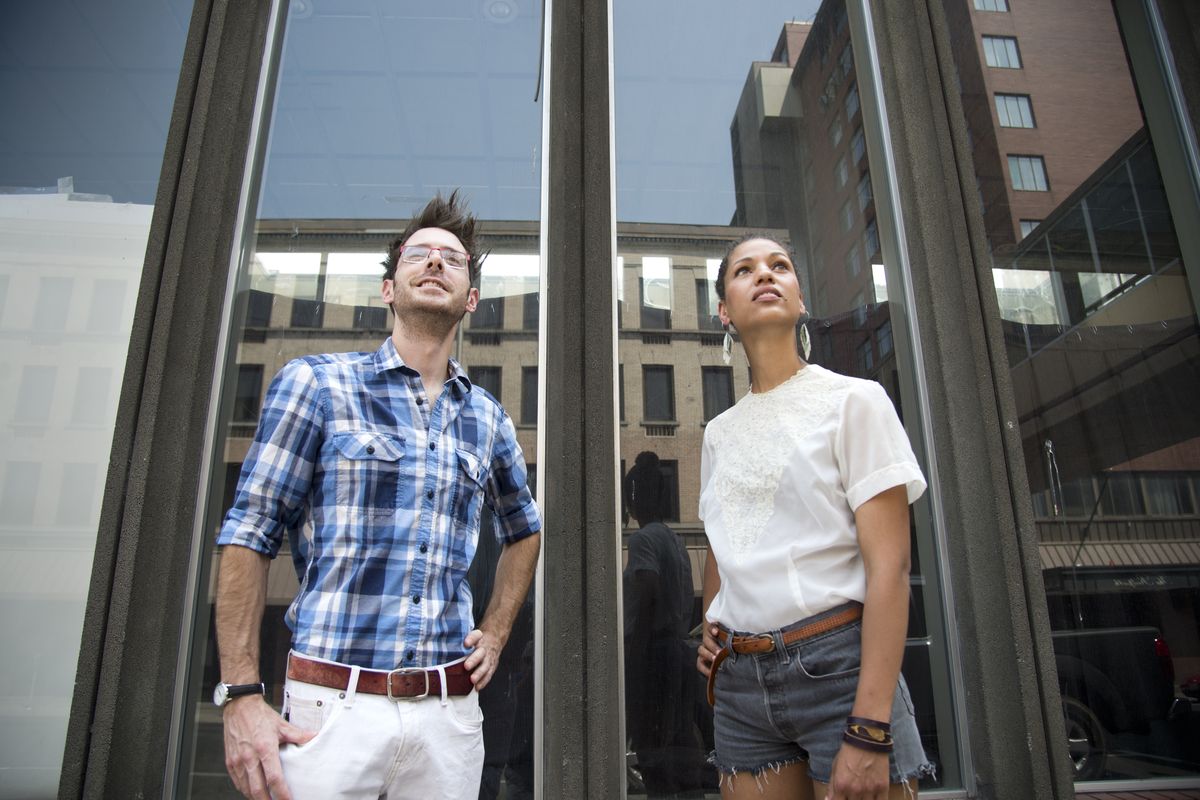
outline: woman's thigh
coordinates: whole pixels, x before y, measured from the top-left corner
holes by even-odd
[[[767,769],[757,775],[747,772],[721,776],[721,795],[724,800],[820,800],[824,795],[814,797],[813,791],[816,784],[808,778],[807,763],[800,761],[786,765],[777,772],[772,769]]]

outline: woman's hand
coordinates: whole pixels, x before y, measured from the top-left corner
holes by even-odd
[[[831,778],[825,800],[886,800],[889,793],[889,759],[887,753],[875,753],[843,743],[833,763]]]
[[[717,640],[718,629],[716,625],[705,621],[702,636],[702,642],[698,649],[697,666],[698,671],[707,679],[711,671],[713,660],[721,648]]]

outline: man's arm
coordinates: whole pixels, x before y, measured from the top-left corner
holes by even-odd
[[[495,585],[489,605],[479,626],[467,635],[464,644],[474,650],[467,658],[465,665],[477,690],[485,688],[495,671],[501,654],[508,639],[515,619],[527,595],[540,552],[540,533],[535,533],[517,541],[505,544],[497,564]]]
[[[230,684],[259,683],[259,644],[261,624],[265,603],[269,557],[247,548],[231,544],[223,548],[217,589],[215,618],[222,680]],[[316,732],[306,732],[288,723],[267,704],[263,696],[255,694],[229,700],[222,709],[227,769],[237,789],[245,796],[259,800],[290,800],[291,796],[283,777],[278,752],[279,744],[286,742],[301,744],[313,738]]]

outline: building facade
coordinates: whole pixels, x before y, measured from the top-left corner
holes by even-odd
[[[547,524],[540,574],[485,705],[485,796],[596,797],[718,791],[706,758],[712,721],[698,702],[664,776],[663,755],[631,747],[626,731],[645,709],[628,704],[622,567],[637,521],[629,513],[623,478],[640,454],[654,452],[666,489],[662,515],[689,552],[698,619],[705,530],[696,510],[704,425],[748,391],[751,376],[740,351],[724,364],[713,277],[730,240],[763,229],[792,246],[808,304],[813,363],[881,383],[895,404],[931,486],[913,509],[912,601],[904,666],[935,775],[922,781],[922,797],[1066,798],[1093,791],[1200,791],[1200,431],[1196,431],[1200,217],[1195,127],[1200,115],[1200,15],[1177,0],[982,0],[728,4],[604,4],[515,0],[440,4],[129,0],[108,13],[57,1],[11,10],[0,91],[13,113],[0,125],[0,376],[0,557],[5,731],[0,743],[0,797],[235,797],[223,767],[210,602],[221,555],[213,544],[273,374],[295,355],[376,349],[392,323],[377,293],[385,245],[434,191],[462,185],[480,216],[488,249],[479,308],[461,327],[455,357],[513,416]],[[282,618],[297,583],[287,550],[271,567],[261,666],[275,702],[290,637]],[[469,582],[477,609],[487,600],[497,550],[486,527]],[[684,663],[676,684],[699,699],[699,680]]]

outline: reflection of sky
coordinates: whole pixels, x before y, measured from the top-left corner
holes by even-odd
[[[811,19],[821,4],[816,0],[757,0],[736,3],[714,0],[619,0],[614,3],[614,52],[617,172],[617,216],[620,221],[675,222],[697,224],[728,224],[735,208],[729,128],[752,61],[768,61],[785,21]]]
[[[262,218],[404,218],[438,189],[462,185],[479,215],[493,219],[535,219],[539,211],[541,107],[534,101],[541,5],[537,0],[292,0],[260,207]],[[153,203],[190,9],[187,0],[126,0],[115,5],[43,0],[36,3],[6,3],[0,34],[0,104],[10,112],[0,116],[0,186],[45,187],[73,175],[76,191],[110,195],[118,202]],[[727,3],[710,0],[617,0],[615,18],[618,219],[726,224],[734,209],[729,127],[751,60],[767,60],[785,20],[811,18],[816,1]]]

